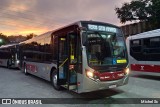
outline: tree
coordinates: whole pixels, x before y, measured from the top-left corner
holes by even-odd
[[[129,3],[124,3],[120,9],[119,7],[115,8],[115,9],[117,16],[120,20],[121,23],[126,23],[128,21],[147,21],[152,23],[156,28],[160,27],[160,0],[133,0]]]
[[[7,37],[7,36],[1,33],[0,34],[0,46],[3,45],[10,43],[9,42],[8,38]]]
[[[27,40],[32,38],[38,35],[32,33],[28,35],[26,35],[26,38]]]
[[[152,0],[153,5],[151,5],[152,12],[151,10],[150,13],[152,17],[151,16],[151,21],[155,23],[154,24],[158,27],[160,27],[160,0]]]

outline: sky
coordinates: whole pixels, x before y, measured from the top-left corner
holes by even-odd
[[[114,24],[120,26],[122,25],[117,17],[115,10],[114,11],[115,7],[121,7],[124,2],[129,2],[132,0],[0,0],[0,33],[2,33],[9,36],[10,35],[26,35],[32,33],[39,34],[44,33],[48,31],[57,29],[68,24],[81,20],[89,20],[105,22]]]

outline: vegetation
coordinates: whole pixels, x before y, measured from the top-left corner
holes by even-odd
[[[128,21],[146,21],[153,24],[151,25],[155,28],[160,28],[160,0],[133,0],[129,3],[125,2],[120,9],[119,7],[115,8],[115,9],[117,16],[120,20],[121,23],[126,23]]]
[[[0,46],[3,45],[10,43],[9,42],[8,38],[7,37],[7,36],[1,33],[0,34]]]
[[[28,35],[26,35],[26,38],[27,40],[32,38],[38,35],[32,33]]]
[[[38,36],[32,33],[28,35],[24,36],[21,35],[15,36],[14,35],[8,36],[1,33],[0,34],[0,46],[3,45],[9,44],[12,43],[21,42],[25,40],[31,39],[33,37]]]

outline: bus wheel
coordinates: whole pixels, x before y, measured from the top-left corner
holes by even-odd
[[[26,64],[24,64],[24,71],[25,75],[28,75]]]
[[[56,90],[60,90],[60,86],[58,85],[57,84],[57,73],[55,69],[52,73],[51,77],[51,81],[53,86]]]

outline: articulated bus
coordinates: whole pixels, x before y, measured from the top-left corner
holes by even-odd
[[[57,30],[51,31],[28,40],[19,44],[20,48],[21,59],[20,63],[21,67],[25,74],[30,74],[35,75],[46,80],[50,81],[55,89],[58,90],[62,87],[75,92],[80,93],[89,92],[98,90],[102,90],[110,88],[113,88],[124,85],[128,83],[128,73],[129,75],[127,50],[123,34],[120,28],[114,25],[109,24],[100,22],[90,21],[80,21],[64,27]]]
[[[0,66],[4,66],[10,68],[18,68],[19,64],[19,53],[18,44],[11,44],[7,45],[4,45],[0,47]]]
[[[143,73],[148,72],[148,74],[159,73],[160,73],[160,41],[160,29],[156,29],[158,30],[154,30],[142,33],[128,37],[126,41],[127,46],[129,55],[130,67],[131,70],[133,71],[137,71]]]

